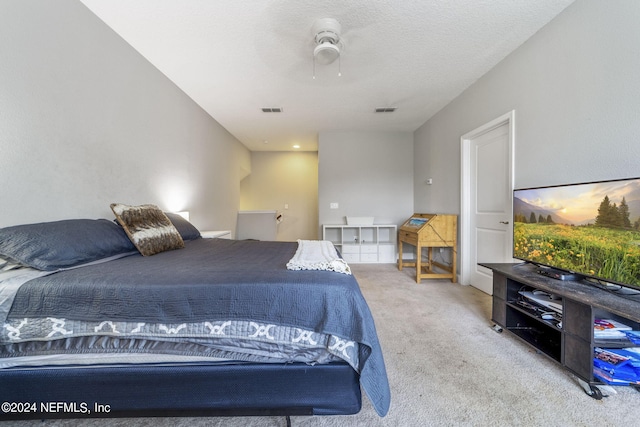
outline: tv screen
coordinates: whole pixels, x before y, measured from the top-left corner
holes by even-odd
[[[514,190],[513,204],[514,220],[513,257],[545,266],[576,273],[606,282],[640,290],[640,178],[627,179]]]

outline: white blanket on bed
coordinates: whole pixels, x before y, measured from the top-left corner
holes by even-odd
[[[308,240],[298,240],[298,247],[295,254],[287,264],[288,270],[322,270],[333,271],[345,274],[351,274],[350,268],[344,259],[340,258],[334,246],[330,241]]]

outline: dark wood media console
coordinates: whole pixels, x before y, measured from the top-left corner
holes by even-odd
[[[587,394],[597,399],[602,399],[602,393],[598,386],[602,384],[595,380],[593,372],[594,347],[603,347],[594,338],[594,319],[598,318],[619,320],[635,330],[640,330],[640,302],[622,297],[583,282],[555,279],[538,274],[536,266],[529,264],[500,264],[484,263],[480,265],[493,270],[493,295],[492,320],[498,325],[496,329],[500,330],[505,329],[561,365],[575,375]],[[549,319],[543,319],[538,311],[528,309],[517,302],[520,290],[531,291],[542,291],[554,296],[554,302],[562,305],[562,315]]]

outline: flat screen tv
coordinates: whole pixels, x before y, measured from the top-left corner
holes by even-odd
[[[625,179],[514,190],[513,197],[514,226],[513,254],[515,258],[564,272],[574,273],[611,290],[619,289],[624,294],[640,294],[640,178]]]

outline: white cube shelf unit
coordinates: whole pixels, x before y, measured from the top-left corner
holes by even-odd
[[[348,263],[395,263],[397,259],[396,243],[397,239],[397,225],[378,224],[368,225],[346,225],[340,224],[334,225],[330,224],[328,225],[323,225],[323,240],[327,240],[332,242],[343,257]]]

